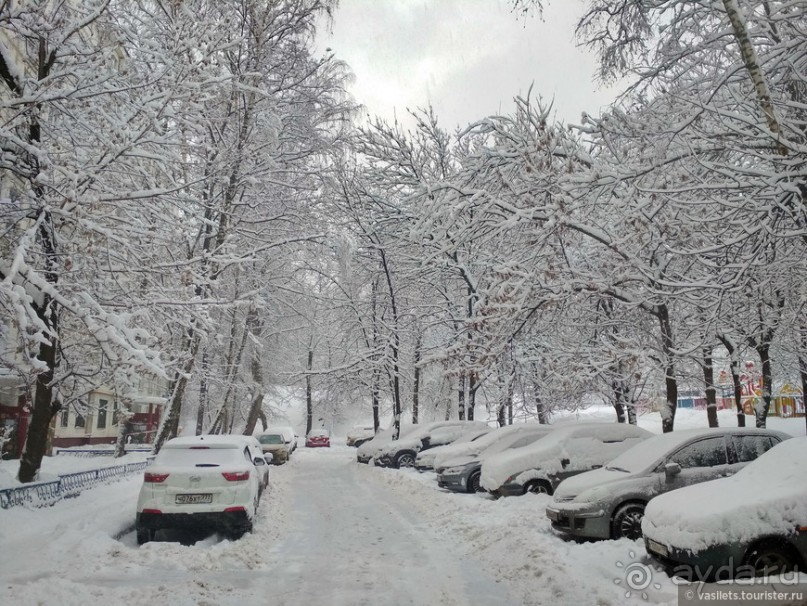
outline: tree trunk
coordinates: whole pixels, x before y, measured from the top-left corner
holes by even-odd
[[[677,406],[678,390],[674,359],[672,326],[667,305],[663,304],[658,307],[656,314],[659,320],[661,333],[663,359],[665,360],[665,384],[666,400],[665,407],[662,411],[662,433],[672,432],[674,428],[674,422]]]
[[[378,326],[379,320],[377,310],[378,284],[377,279],[374,278],[371,285],[372,289],[371,293],[373,333],[372,344],[372,352],[371,356],[372,364],[371,393],[371,400],[374,428],[374,432],[377,433],[380,427],[380,394],[381,370],[379,367],[379,343],[380,339]]]
[[[393,336],[391,349],[393,369],[393,382],[392,386],[393,396],[393,427],[392,440],[398,440],[400,433],[400,428],[402,408],[400,393],[400,373],[399,362],[400,346],[399,321],[395,291],[392,283],[391,270],[387,261],[386,253],[383,248],[379,248],[379,252],[382,266],[386,280],[390,298],[391,309],[393,317]]]
[[[805,413],[805,423],[807,423],[807,325],[805,325],[800,327],[801,339],[801,347],[798,359],[799,369],[801,381],[802,399],[802,407]]]
[[[637,425],[638,421],[636,411],[636,402],[632,397],[627,404],[627,411],[628,423],[632,425]]]
[[[310,433],[313,427],[313,401],[312,394],[311,373],[313,369],[314,350],[313,349],[313,338],[309,343],[309,347],[307,359],[306,388],[306,436]]]
[[[254,388],[253,397],[247,417],[244,434],[249,436],[253,435],[260,413],[265,394],[264,389],[264,382],[262,368],[262,359],[260,354],[259,343],[263,335],[263,324],[260,319],[257,306],[253,302],[247,314],[245,326],[245,332],[249,333],[253,336],[252,345],[252,354],[250,367]]]
[[[39,321],[48,328],[49,334],[43,334],[37,359],[46,369],[37,375],[34,390],[34,398],[25,445],[22,453],[17,479],[23,483],[35,481],[48,445],[49,426],[53,418],[62,407],[54,394],[53,382],[58,360],[57,338],[58,330],[58,317],[57,306],[50,296],[43,294],[41,303],[34,306]],[[45,276],[49,284],[56,285],[58,281],[58,260],[51,230],[50,214],[43,210],[40,216],[41,223],[38,230],[39,240],[44,252],[47,270]],[[31,139],[35,143],[39,141],[38,124],[36,122],[36,134],[32,134]]]
[[[465,420],[465,411],[466,407],[465,402],[465,378],[464,374],[460,374],[458,378],[458,416],[459,420]]]
[[[207,346],[202,355],[200,373],[199,406],[197,412],[195,436],[201,435],[203,431],[205,415],[207,411],[208,389],[208,360],[209,356]]]
[[[468,401],[466,411],[467,420],[472,421],[474,420],[475,403],[475,399],[479,386],[476,373],[471,371],[469,378]]]
[[[21,457],[17,479],[24,484],[37,479],[42,460],[48,447],[48,431],[52,419],[61,408],[60,402],[54,395],[54,386],[53,382],[58,361],[58,306],[49,295],[41,292],[42,302],[33,304],[38,320],[48,329],[42,336],[37,359],[46,369],[37,375],[34,390],[34,395],[26,440]],[[55,287],[58,283],[61,261],[58,254],[55,230],[43,187],[38,181],[40,174],[40,161],[37,153],[31,153],[26,155],[31,174],[30,185],[35,198],[41,206],[38,210],[36,219],[39,223],[36,228],[37,242],[41,245],[45,266],[44,275],[48,285]],[[56,59],[56,49],[48,49],[48,40],[39,36],[38,43],[37,79],[41,81],[47,78]],[[27,111],[29,121],[27,139],[32,149],[41,143],[40,103],[32,103]],[[4,79],[13,94],[19,97],[23,96],[22,84],[6,65],[5,57],[0,57]],[[0,279],[5,279],[5,275],[0,275]]]
[[[508,425],[512,425],[514,420],[513,399],[513,392],[511,387],[510,397],[508,399],[508,407],[507,411],[508,419]]]
[[[778,153],[786,156],[789,151],[782,140],[781,129],[772,101],[769,88],[760,65],[759,60],[750,38],[745,19],[736,0],[723,0],[723,4],[731,25],[740,50],[743,61],[751,79],[759,107],[765,117],[768,128],[777,140]]]
[[[123,399],[120,408],[117,413],[118,433],[117,437],[114,457],[118,458],[125,455],[125,447],[126,441],[131,432],[132,425],[131,420],[133,416],[131,409],[131,400],[127,399]]]
[[[718,334],[718,338],[726,349],[730,357],[730,370],[732,378],[733,392],[736,410],[738,427],[745,427],[746,425],[744,412],[742,402],[742,389],[739,370],[740,364],[738,357],[738,350],[727,336]]]
[[[54,397],[52,381],[57,360],[57,350],[54,336],[48,336],[40,346],[38,360],[45,365],[46,370],[37,375],[35,386],[33,407],[24,449],[21,457],[18,475],[18,480],[23,483],[28,483],[36,480],[42,459],[48,447],[48,429],[53,418],[62,407]],[[47,313],[39,313],[42,308],[37,306],[37,311],[40,319],[55,332],[55,322],[50,320]]]
[[[612,390],[614,394],[614,401],[613,405],[617,416],[617,422],[621,424],[626,423],[626,419],[624,403],[625,394],[624,393],[622,384],[618,378],[612,380]]]
[[[160,427],[155,438],[154,445],[154,452],[158,453],[165,441],[176,435],[184,394],[190,375],[195,363],[195,358],[198,351],[200,337],[194,335],[192,344],[190,348],[189,357],[186,361],[182,369],[176,374],[173,389],[169,403],[160,423]]]
[[[708,424],[711,429],[719,426],[717,415],[716,388],[714,382],[714,371],[711,346],[704,346],[702,352],[703,356],[702,365],[705,387],[705,392],[707,407],[707,414]]]
[[[419,365],[421,358],[422,335],[419,331],[417,332],[414,355],[414,378],[412,402],[412,424],[418,424],[419,408],[419,394],[421,369]]]
[[[755,407],[756,428],[766,428],[767,416],[770,408],[772,397],[772,365],[770,357],[770,346],[767,340],[757,344],[755,348],[760,358],[762,369],[762,402]]]

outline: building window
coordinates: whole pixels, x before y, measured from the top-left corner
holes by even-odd
[[[62,409],[62,410],[60,414],[60,425],[63,429],[68,427],[69,412],[69,408],[65,407],[67,408]]]
[[[100,399],[98,406],[98,411],[97,428],[102,429],[106,427],[107,414],[108,400]]]
[[[85,427],[85,419],[83,415],[77,412],[75,419],[74,426],[76,428],[81,428]]]

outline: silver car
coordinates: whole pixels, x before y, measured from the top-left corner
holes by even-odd
[[[652,437],[627,450],[604,467],[565,480],[557,487],[553,502],[545,511],[555,530],[566,535],[590,539],[628,538],[637,540],[641,535],[641,524],[647,502],[658,495],[681,487],[731,475],[777,444],[791,436],[777,431],[746,428],[701,429],[678,431]]]

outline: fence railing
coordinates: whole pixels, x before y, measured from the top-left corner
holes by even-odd
[[[0,490],[0,508],[7,509],[17,506],[43,507],[52,505],[65,497],[76,496],[84,489],[112,479],[125,476],[129,474],[141,471],[149,465],[150,461],[137,462],[62,475],[58,480],[28,484],[18,487]]]
[[[114,453],[114,449],[109,448],[105,449],[81,448],[83,449],[71,448],[54,448],[53,451],[54,456],[72,456],[83,457],[106,456],[110,456]],[[150,453],[153,449],[149,444],[141,447],[128,447],[124,450],[126,454],[137,452],[138,453]]]

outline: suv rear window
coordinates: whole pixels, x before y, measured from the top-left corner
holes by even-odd
[[[241,448],[163,448],[155,459],[154,464],[172,466],[213,466],[226,465],[241,461],[243,456]]]

